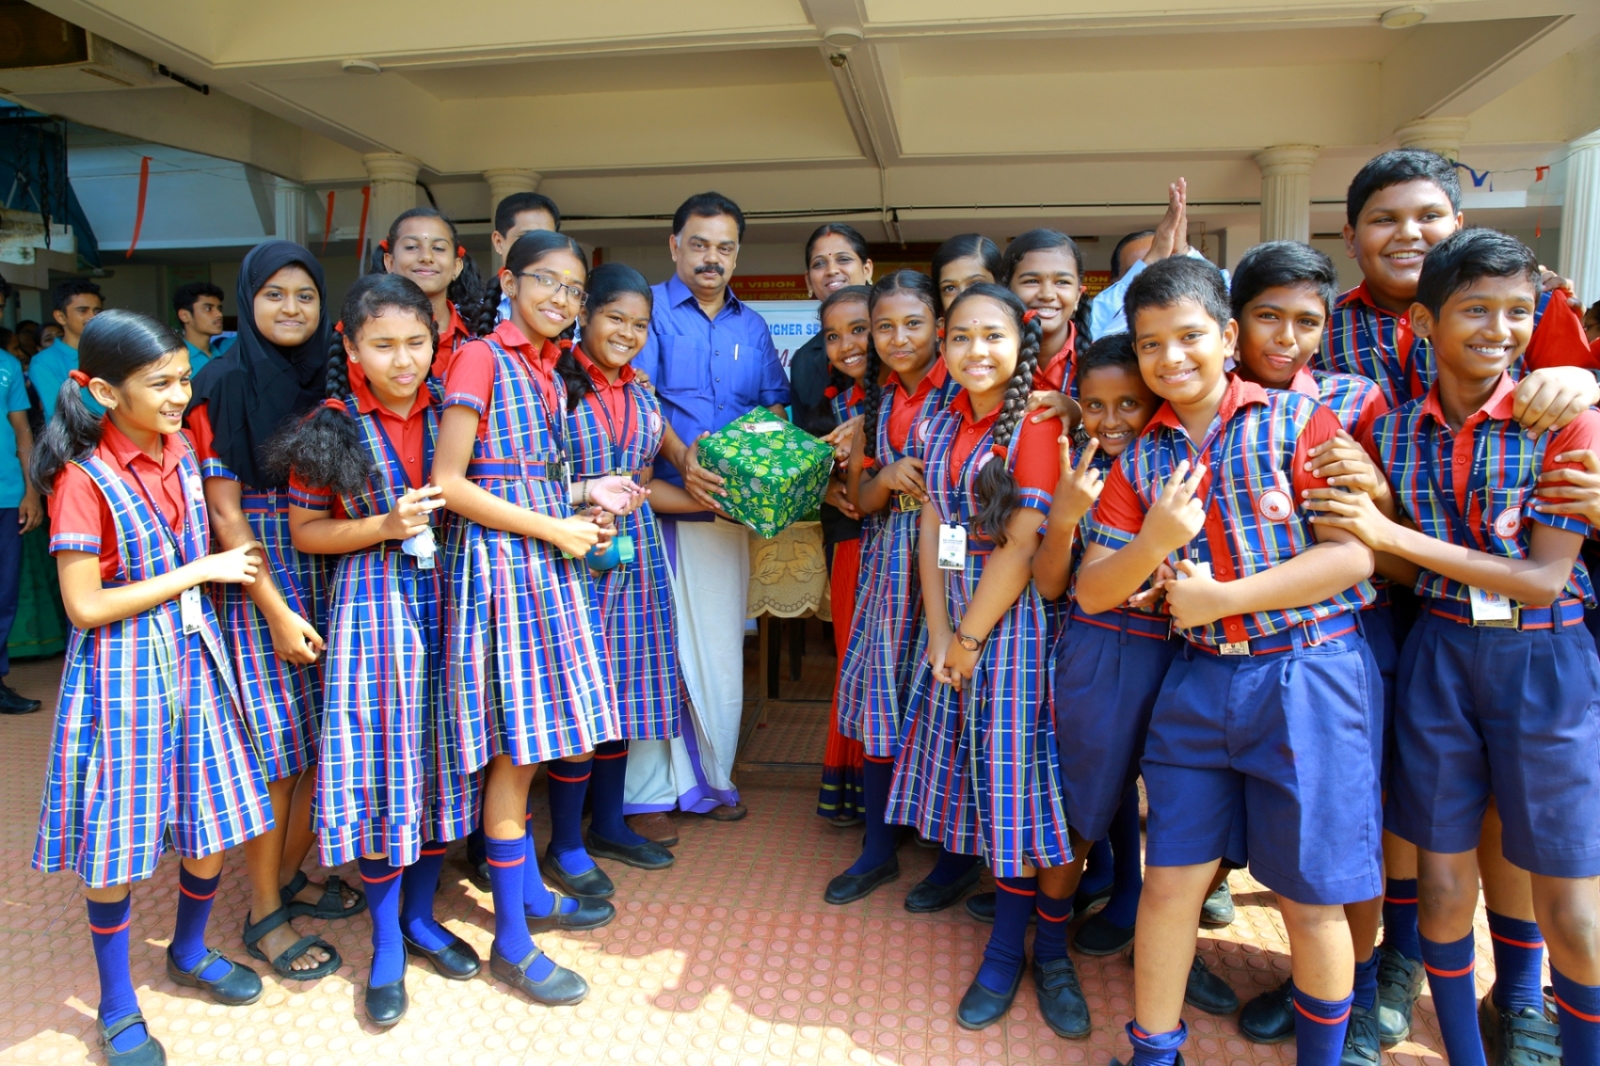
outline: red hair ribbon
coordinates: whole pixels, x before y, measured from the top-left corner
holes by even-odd
[[[334,324],[333,328],[335,332],[343,336],[344,332],[344,325],[341,319]]]
[[[992,445],[991,452],[993,456],[1003,459],[1006,457],[1008,450],[1006,446],[997,443]]]
[[[833,399],[839,395],[839,390],[835,387],[830,385],[824,389],[824,396],[828,399]]]
[[[386,238],[380,240],[378,243],[378,247],[385,253],[389,253],[389,244]]]
[[[465,258],[467,255],[467,249],[462,245],[458,245],[456,250],[457,258]]]
[[[936,338],[941,341],[945,338],[945,329],[941,324],[936,330]]]
[[[348,408],[341,398],[334,397],[325,400],[324,404],[327,408],[335,410],[348,415]]]
[[[73,369],[69,374],[69,379],[81,387],[87,387],[91,380],[90,376],[80,369]]]
[[[569,338],[562,338],[557,343],[558,349],[564,353],[569,353],[573,347],[573,341]]]
[[[1033,309],[1029,309],[1025,311],[1022,321],[1025,326],[1035,320],[1038,315],[1038,311]]]

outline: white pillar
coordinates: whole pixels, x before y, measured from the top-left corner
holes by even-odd
[[[1578,296],[1586,308],[1600,297],[1600,129],[1570,143],[1568,147],[1567,176],[1562,219],[1559,262],[1560,274],[1573,282]]]
[[[304,186],[279,178],[276,185],[275,197],[274,230],[276,238],[305,245],[308,241],[307,204],[307,191]]]
[[[536,192],[543,177],[540,173],[530,169],[516,168],[496,168],[484,171],[483,176],[489,187],[489,210],[492,217],[501,201],[508,196],[521,192]]]
[[[1309,241],[1310,235],[1311,202],[1310,175],[1319,151],[1316,147],[1305,145],[1270,146],[1254,156],[1262,176],[1260,237],[1262,241],[1285,240]]]
[[[1424,149],[1435,152],[1453,162],[1458,161],[1463,140],[1470,126],[1470,119],[1462,117],[1436,117],[1416,120],[1398,129],[1395,135],[1401,147]]]
[[[420,162],[414,158],[396,153],[369,153],[362,156],[362,160],[368,174],[371,190],[367,234],[373,244],[384,238],[392,221],[401,213],[417,206],[416,179],[420,169]]]

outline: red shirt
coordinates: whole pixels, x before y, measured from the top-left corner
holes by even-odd
[[[1569,305],[1565,291],[1552,292],[1522,358],[1524,365],[1531,369],[1561,366],[1577,366],[1592,370],[1600,367],[1584,332],[1580,315]]]
[[[588,374],[591,391],[584,401],[603,408],[602,420],[606,421],[610,431],[614,436],[612,443],[619,452],[627,448],[636,427],[636,415],[634,406],[627,394],[627,385],[635,379],[635,373],[631,364],[624,366],[618,374],[615,382],[610,382],[600,367],[580,348],[573,348],[576,361]]]
[[[1030,498],[1029,489],[1044,494],[1044,510],[1048,511],[1049,502],[1058,482],[1060,470],[1060,453],[1059,438],[1063,431],[1062,422],[1054,417],[1034,424],[1026,414],[1014,433],[1009,452],[1014,453],[1013,476],[1025,499]],[[953,484],[980,441],[993,426],[1002,408],[998,405],[988,415],[975,421],[969,392],[962,390],[951,403],[950,410],[960,416],[961,424],[952,443],[949,464]]]
[[[1076,322],[1069,322],[1069,334],[1063,346],[1044,364],[1036,368],[1033,387],[1037,390],[1066,392],[1075,356]]]
[[[461,346],[451,361],[445,381],[444,406],[462,405],[472,408],[479,413],[478,439],[486,439],[488,420],[483,417],[493,400],[495,373],[494,355],[485,339],[475,339]],[[547,417],[556,421],[565,416],[558,408],[553,382],[554,367],[561,351],[553,342],[545,340],[536,348],[509,319],[500,323],[491,335],[505,350],[521,360],[543,395]]]
[[[426,483],[427,471],[425,466],[426,428],[425,415],[432,401],[426,387],[419,389],[408,414],[404,416],[394,413],[374,396],[362,368],[351,362],[349,369],[351,389],[358,413],[369,414],[375,412],[386,437],[400,459],[410,488],[417,488]],[[325,488],[308,486],[296,473],[291,472],[289,483],[292,503],[313,510],[329,509],[335,518],[349,517],[337,497]]]
[[[442,380],[446,379],[455,351],[472,339],[472,334],[460,316],[456,305],[452,302],[450,306],[450,318],[448,324],[441,328],[432,369],[432,375]]]
[[[937,358],[918,384],[914,392],[907,394],[897,374],[891,373],[885,386],[890,392],[891,407],[887,430],[890,443],[897,452],[904,453],[911,428],[921,412],[928,394],[934,389],[943,385],[947,377],[947,369],[942,359]]]
[[[116,526],[108,502],[89,474],[75,464],[67,464],[57,476],[49,504],[51,523],[50,551],[92,551],[99,555],[102,581],[115,579],[121,566]],[[164,437],[161,461],[151,458],[107,418],[102,420],[102,439],[93,453],[113,468],[134,491],[155,507],[176,533],[182,529],[185,511],[184,492],[179,462],[187,444],[176,434]]]
[[[203,477],[221,476],[233,480],[238,480],[219,458],[214,447],[215,433],[209,421],[207,406],[203,402],[186,413],[184,433],[188,438],[201,469]]]

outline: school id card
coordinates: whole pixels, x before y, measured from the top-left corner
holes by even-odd
[[[967,548],[967,532],[963,526],[945,524],[941,523],[939,529],[937,564],[940,569],[949,570],[963,570],[966,564]]]
[[[184,635],[193,635],[201,632],[203,625],[203,616],[201,600],[202,593],[199,586],[192,586],[180,593],[180,616]]]

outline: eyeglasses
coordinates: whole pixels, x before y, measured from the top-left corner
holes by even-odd
[[[586,306],[587,295],[581,285],[567,285],[554,275],[542,272],[525,272],[516,276],[529,279],[538,290],[552,294],[562,293],[577,303],[580,308]]]

